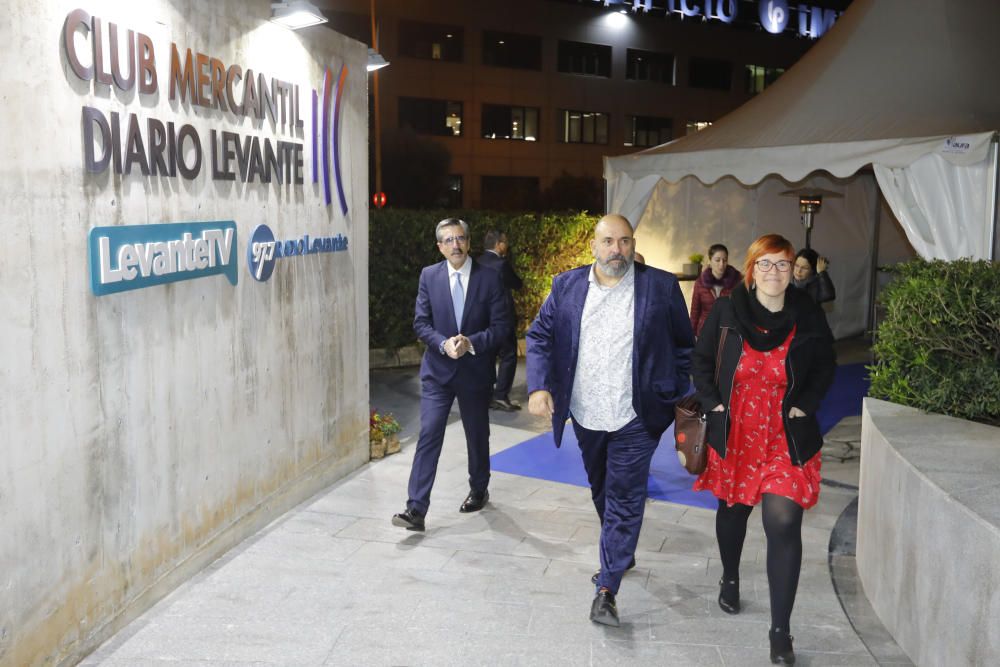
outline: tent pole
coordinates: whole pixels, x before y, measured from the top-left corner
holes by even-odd
[[[876,320],[875,322],[877,285],[878,281],[878,258],[880,233],[881,193],[873,174],[872,176],[874,191],[872,216],[873,220],[870,242],[871,267],[869,274],[869,299],[868,318],[866,330],[871,333],[874,342]]]
[[[994,178],[993,178],[991,202],[992,222],[990,233],[989,250],[989,258],[991,262],[996,262],[995,252],[998,216],[998,189],[1000,189],[1000,154],[1000,142],[998,133],[994,133],[992,140]]]

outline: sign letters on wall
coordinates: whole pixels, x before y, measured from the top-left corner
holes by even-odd
[[[189,110],[195,107],[217,110],[233,124],[249,118],[257,124],[266,123],[280,136],[272,137],[211,128],[206,141],[191,123],[152,117],[141,118],[135,113],[106,112],[93,106],[82,107],[83,160],[86,171],[97,174],[112,170],[123,177],[135,174],[195,180],[206,170],[212,180],[285,185],[303,185],[304,126],[299,85],[198,52],[170,43],[167,72],[158,71],[157,49],[147,34],[105,21],[78,8],[66,16],[61,41],[69,68],[80,81],[92,82],[96,93],[101,87],[114,87],[123,92],[153,96],[166,90],[168,100]],[[335,86],[327,68],[322,94],[312,91],[312,138],[313,182],[317,184],[322,170],[326,205],[332,204],[331,172],[335,177],[340,208],[346,216],[347,204],[340,173],[339,144],[340,103],[346,81],[347,67],[342,67]],[[317,100],[322,100],[322,117],[317,112]]]

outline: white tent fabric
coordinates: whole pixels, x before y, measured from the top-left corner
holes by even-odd
[[[952,164],[939,154],[928,154],[908,166],[896,167],[875,163],[874,170],[880,189],[915,250],[923,257],[953,260],[968,257],[975,259],[988,259],[993,245],[993,189],[984,189],[983,184],[993,182],[995,161],[990,159],[964,166]],[[948,221],[948,224],[935,224],[935,221]],[[994,142],[993,154],[998,148]]]
[[[646,209],[636,230],[636,247],[650,265],[670,269],[679,268],[693,252],[705,253],[712,243],[721,243],[729,247],[731,260],[741,272],[745,250],[754,239],[765,233],[780,233],[798,247],[803,244],[805,232],[799,219],[797,199],[779,194],[792,187],[811,187],[839,193],[843,197],[827,199],[815,221],[812,234],[813,245],[832,261],[829,272],[837,291],[837,299],[826,306],[828,319],[835,337],[843,338],[863,332],[867,320],[872,257],[871,238],[875,230],[873,211],[878,195],[874,177],[868,173],[849,179],[835,179],[826,175],[814,175],[802,182],[793,184],[771,175],[754,186],[747,186],[728,176],[707,187],[692,176],[673,183],[661,180],[652,192]],[[693,282],[689,280],[680,283],[689,304]]]
[[[674,182],[691,175],[708,185],[727,175],[752,186],[772,173],[795,182],[820,169],[843,178],[870,164],[894,172],[894,182],[907,181],[894,212],[904,215],[923,210],[923,220],[913,218],[905,228],[913,246],[930,258],[968,255],[964,246],[951,243],[952,234],[926,232],[921,226],[964,227],[962,235],[982,239],[989,216],[958,220],[959,202],[967,193],[968,178],[950,178],[936,184],[904,170],[929,155],[939,156],[928,163],[970,168],[966,175],[980,174],[974,197],[991,191],[994,175],[988,152],[996,129],[1000,128],[1000,86],[991,85],[1000,56],[1000,41],[994,33],[1000,22],[1000,1],[968,0],[958,3],[935,0],[855,0],[831,30],[805,56],[766,91],[704,131],[631,155],[604,159],[609,209],[638,221],[659,179]],[[932,184],[937,192],[916,194]]]

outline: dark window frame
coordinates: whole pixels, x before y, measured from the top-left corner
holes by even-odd
[[[625,146],[640,147],[651,147],[663,144],[673,139],[673,119],[664,117],[629,115],[626,119],[626,135]],[[651,133],[656,133],[656,139],[650,139]],[[666,135],[663,134],[666,129]]]
[[[688,60],[688,87],[706,90],[714,90],[727,92],[732,90],[733,82],[733,61],[714,58],[693,57]]]
[[[570,40],[559,40],[557,47],[557,72],[585,76],[594,76],[604,78],[611,78],[611,69],[613,52],[611,46]]]
[[[484,30],[482,40],[482,65],[532,71],[542,71],[542,37],[518,33]]]
[[[464,29],[460,26],[456,26],[409,20],[400,20],[398,26],[398,38],[397,52],[400,57],[458,63],[464,62]],[[439,57],[435,57],[435,46],[438,47]]]
[[[409,127],[419,134],[432,136],[461,137],[463,133],[462,127],[464,119],[464,106],[461,100],[445,100],[434,98],[422,98],[402,96],[398,98],[398,121],[399,127]],[[458,110],[458,126],[459,130],[456,134],[448,120],[456,105]],[[438,125],[434,118],[439,112],[442,124]]]
[[[671,85],[676,85],[676,57],[670,53],[649,51],[629,48],[626,52],[626,80],[641,81]]]

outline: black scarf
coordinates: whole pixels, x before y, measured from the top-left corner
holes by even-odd
[[[795,324],[796,317],[791,290],[786,290],[784,308],[778,312],[772,312],[766,309],[748,289],[741,283],[730,293],[737,323],[737,329],[753,349],[760,351],[773,350],[785,341]]]

